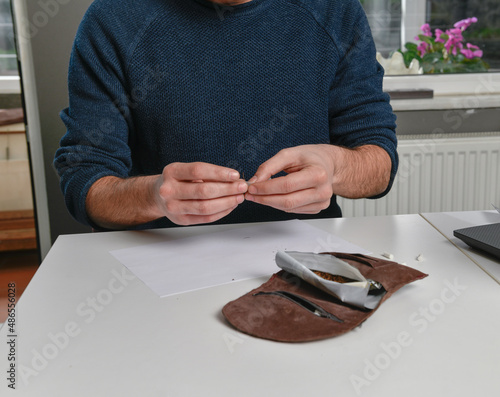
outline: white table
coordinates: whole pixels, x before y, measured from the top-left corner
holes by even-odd
[[[391,252],[396,260],[430,274],[427,278],[409,285],[397,292],[359,329],[339,337],[311,343],[293,344],[271,342],[241,334],[228,325],[221,314],[223,305],[263,283],[268,277],[237,282],[160,299],[109,254],[111,250],[210,232],[224,227],[200,227],[142,232],[118,232],[64,236],[59,237],[17,305],[17,346],[18,364],[16,396],[267,396],[424,396],[494,396],[500,389],[499,365],[500,349],[500,286],[447,240],[419,215],[396,216],[323,220],[309,223],[372,251],[375,257],[384,252]],[[0,389],[2,396],[10,396],[5,374],[8,353],[7,330],[5,325],[0,332]],[[414,260],[420,253],[426,260],[419,262]]]
[[[476,211],[454,212],[432,213],[425,213],[421,215],[455,245],[461,250],[475,263],[494,278],[500,284],[500,260],[470,247],[465,242],[453,236],[453,231],[457,229],[495,223],[500,223],[500,214],[496,211]]]

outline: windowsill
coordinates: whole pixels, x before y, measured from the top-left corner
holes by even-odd
[[[406,111],[429,110],[471,109],[500,108],[500,94],[490,95],[457,95],[437,96],[433,98],[423,99],[400,99],[390,100],[394,111]]]
[[[19,94],[21,93],[21,89],[20,78],[19,76],[0,76],[0,94]]]
[[[394,99],[390,101],[395,111],[435,110],[460,109],[500,108],[500,73],[496,72],[490,72],[488,73],[479,73],[435,75],[423,75],[389,76],[384,77],[384,91],[401,90],[433,89],[435,97],[426,99]]]

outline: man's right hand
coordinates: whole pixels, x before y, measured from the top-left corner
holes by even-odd
[[[88,215],[95,224],[108,229],[121,229],[131,226],[146,223],[165,216],[173,222],[179,225],[188,225],[210,223],[222,218],[227,215],[243,202],[247,187],[246,182],[240,178],[239,173],[233,169],[206,163],[197,162],[193,163],[172,163],[166,166],[161,175],[143,176],[123,179],[113,176],[106,176],[96,181],[89,190],[86,201],[86,208]]]
[[[238,171],[207,163],[198,162],[194,163],[173,163],[166,166],[157,181],[157,204],[162,214],[178,225],[185,225],[211,223],[227,215],[243,202],[248,186],[245,181],[241,180]]]

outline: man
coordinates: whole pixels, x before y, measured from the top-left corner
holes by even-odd
[[[92,4],[82,22],[76,37],[69,70],[69,107],[60,114],[68,129],[54,162],[61,178],[61,185],[69,210],[77,220],[99,229],[143,228],[223,222],[229,223],[300,218],[342,216],[335,197],[378,197],[388,192],[397,169],[395,118],[382,87],[383,70],[375,60],[375,49],[366,19],[358,0],[241,0],[212,2],[207,0],[97,0]]]

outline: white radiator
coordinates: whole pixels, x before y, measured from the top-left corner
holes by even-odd
[[[492,209],[491,204],[500,205],[500,134],[491,134],[490,136],[466,137],[449,136],[432,139],[422,139],[400,140],[398,144],[398,150],[400,161],[399,170],[392,189],[387,196],[376,200],[365,199],[353,200],[338,198],[344,217],[361,216],[403,214],[450,211],[483,210]]]

